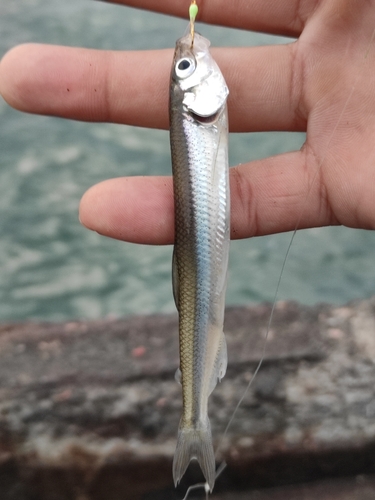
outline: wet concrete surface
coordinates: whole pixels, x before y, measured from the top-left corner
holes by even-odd
[[[196,467],[190,467],[177,493],[172,485],[171,468],[181,407],[181,390],[174,380],[178,359],[177,317],[172,314],[114,320],[54,324],[32,323],[0,325],[0,498],[6,500],[157,500],[161,498],[181,499],[187,486],[202,479]],[[284,302],[277,303],[262,367],[247,393],[225,439],[222,432],[262,356],[271,305],[229,308],[226,313],[226,332],[229,356],[228,373],[210,398],[210,416],[216,447],[221,443],[218,458],[227,461],[227,467],[218,481],[211,499],[310,499],[312,494],[321,499],[374,498],[375,448],[375,302],[374,298],[337,307],[324,304],[313,307]],[[345,491],[352,491],[352,496],[345,497]]]

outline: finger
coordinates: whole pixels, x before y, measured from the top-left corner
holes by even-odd
[[[310,187],[311,179],[305,167],[305,153],[300,151],[277,156],[231,169],[231,238],[236,239],[294,230],[297,224],[299,228],[321,226],[338,223],[328,206],[321,201],[321,187],[317,181]],[[80,219],[83,225],[103,235],[135,243],[152,244],[171,244],[174,238],[174,210],[172,180],[170,177],[134,177],[107,180],[89,189],[82,198],[80,208]]]
[[[0,92],[10,105],[22,111],[88,121],[115,122],[147,127],[168,128],[168,108],[169,78],[172,55],[172,50],[132,52],[107,52],[87,49],[40,45],[22,45],[11,50],[2,60],[0,66]],[[229,101],[230,125],[232,131],[305,130],[305,117],[298,113],[301,83],[294,75],[300,74],[293,70],[293,44],[267,47],[228,49],[218,49],[213,52],[227,80],[230,91]]]
[[[235,0],[198,0],[199,11],[197,20],[208,23],[284,35],[298,36],[302,29],[308,17],[318,2],[317,0]],[[110,3],[116,3],[174,15],[183,18],[187,18],[189,3],[184,0],[149,0],[106,0]]]
[[[34,44],[27,44],[16,47],[6,54],[0,64],[0,92],[9,104],[19,110],[33,113],[58,116],[86,121],[119,122],[152,127],[166,126],[168,103],[168,82],[172,56],[171,51],[147,52],[107,52],[95,50]],[[162,110],[162,117],[157,116]]]
[[[106,180],[90,188],[83,196],[80,204],[79,217],[82,224],[88,228],[109,237],[135,243],[154,244],[170,244],[174,238],[174,205],[172,177],[129,177]]]

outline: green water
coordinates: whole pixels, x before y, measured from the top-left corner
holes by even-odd
[[[123,175],[170,174],[168,133],[110,124],[90,124],[23,114],[10,109],[0,98],[0,321],[15,321],[29,319],[60,320],[174,311],[170,280],[171,247],[154,247],[138,246],[104,238],[85,229],[78,222],[78,203],[85,190],[93,184],[107,178]],[[187,22],[165,16],[87,0],[13,0],[0,3],[0,56],[17,43],[39,42],[121,50],[173,47],[175,41],[184,31]],[[341,303],[356,298],[369,296],[375,293],[375,233],[341,228],[325,228],[300,232],[295,239],[280,290],[279,299],[294,299],[310,304],[322,301]],[[231,247],[228,304],[244,304],[272,299],[290,237],[290,233],[234,242]],[[304,134],[278,133],[232,135],[230,141],[230,161],[231,165],[300,147],[304,140]],[[286,43],[285,39],[202,25],[200,31],[212,40],[212,45],[256,45],[270,43]]]

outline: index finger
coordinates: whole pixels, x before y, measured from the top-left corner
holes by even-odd
[[[198,0],[197,3],[199,8],[198,21],[225,26],[288,36],[298,36],[301,32],[307,19],[317,5],[318,0]],[[186,18],[189,4],[187,0],[145,0],[101,0],[111,3],[121,4],[176,16]]]
[[[0,93],[10,105],[22,111],[88,121],[101,121],[128,124],[145,127],[168,128],[168,97],[170,68],[173,54],[172,50],[128,52],[110,52],[88,49],[42,45],[23,45],[15,48],[5,55],[0,64]],[[223,72],[230,90],[228,105],[231,131],[303,130],[306,124],[295,111],[299,98],[299,86],[295,83],[293,93],[291,86],[292,62],[292,44],[271,47],[224,49],[215,50],[214,55]]]

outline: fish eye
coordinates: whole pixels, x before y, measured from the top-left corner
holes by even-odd
[[[175,72],[177,77],[182,79],[186,78],[192,74],[194,72],[195,68],[195,62],[193,59],[187,58],[183,58],[176,62],[175,68]]]
[[[185,70],[189,68],[191,64],[191,62],[187,59],[182,59],[178,64],[178,69],[181,70]]]

